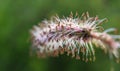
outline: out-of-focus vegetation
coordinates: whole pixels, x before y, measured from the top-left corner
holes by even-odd
[[[28,39],[29,39],[29,30],[33,27],[31,26],[36,25],[44,19],[49,19],[49,18],[57,13],[60,16],[64,16],[62,15],[68,16],[72,10],[73,14],[74,13],[77,11],[80,15],[84,12],[88,11],[92,17],[97,15],[101,18],[105,18],[104,17],[108,18],[109,21],[107,23],[103,24],[106,29],[110,27],[116,27],[119,31],[120,29],[120,0],[0,0],[0,71],[111,71],[119,71],[120,69],[120,64],[118,64],[114,62],[116,60],[110,60],[108,54],[103,53],[99,48],[97,49],[96,50],[96,58],[97,58],[95,62],[88,62],[86,63],[81,60],[72,59],[70,56],[64,55],[58,57],[52,58],[52,57],[44,59],[40,59],[35,56],[30,56],[29,51],[31,45]]]

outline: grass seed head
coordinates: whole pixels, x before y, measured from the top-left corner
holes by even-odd
[[[97,47],[99,47],[105,51],[105,52],[110,53],[110,57],[112,58],[113,56],[118,59],[119,59],[119,54],[118,50],[120,47],[120,42],[117,40],[120,39],[120,35],[112,35],[108,33],[116,30],[113,28],[112,28],[105,30],[101,30],[103,31],[99,30],[104,28],[100,25],[107,20],[106,18],[102,19],[100,19],[96,16],[97,17],[90,17],[88,13],[87,11],[87,13],[83,13],[81,17],[77,17],[78,15],[77,13],[74,19],[72,12],[69,17],[60,18],[57,16],[53,16],[51,20],[45,20],[37,26],[34,26],[32,30],[31,28],[30,34],[31,32],[31,37],[32,47],[35,48],[37,53],[39,57],[53,56],[57,56],[60,54],[65,54],[63,53],[67,52],[67,55],[71,55],[77,59],[81,59],[81,56],[83,60],[87,62],[88,61],[94,61],[95,59],[95,51],[93,45]],[[118,63],[118,60],[117,61]]]

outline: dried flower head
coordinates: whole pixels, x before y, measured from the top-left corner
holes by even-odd
[[[95,52],[94,47],[99,47],[105,51],[106,52],[110,53],[110,57],[114,56],[115,58],[119,59],[118,47],[119,48],[120,48],[120,44],[119,39],[120,39],[120,35],[114,35],[108,34],[109,32],[116,31],[116,29],[115,28],[111,28],[106,30],[100,30],[104,28],[101,25],[103,22],[107,20],[106,18],[102,19],[98,19],[98,17],[89,17],[89,15],[87,11],[85,14],[84,12],[80,18],[77,14],[77,12],[74,18],[72,12],[69,17],[66,17],[62,18],[62,19],[57,16],[52,17],[52,19],[50,20],[46,20],[41,23],[37,26],[34,26],[32,30],[30,31],[31,35],[31,39],[33,47],[34,48],[35,48],[38,55],[38,56],[42,57],[49,56],[57,56],[66,52],[68,56],[69,55],[72,55],[72,57],[76,57],[76,59],[80,59],[81,56],[82,58],[82,59],[86,61],[90,60],[95,60]]]

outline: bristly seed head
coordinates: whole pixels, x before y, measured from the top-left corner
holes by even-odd
[[[99,47],[105,51],[110,53],[110,57],[114,56],[115,58],[119,59],[118,47],[119,49],[120,47],[120,43],[118,39],[120,39],[120,35],[112,35],[107,33],[117,30],[113,28],[112,28],[105,30],[101,30],[103,31],[99,30],[104,28],[101,25],[103,22],[107,20],[106,18],[102,19],[98,19],[98,17],[89,17],[88,11],[87,13],[83,13],[81,17],[79,18],[77,13],[74,19],[73,14],[72,14],[68,17],[65,18],[65,17],[61,19],[57,16],[52,17],[52,19],[50,20],[46,20],[39,24],[39,26],[34,26],[32,30],[30,31],[31,35],[31,37],[32,47],[36,49],[38,56],[42,57],[49,56],[57,56],[60,54],[67,53],[67,55],[71,55],[70,54],[77,59],[81,59],[82,56],[82,60],[87,61],[85,62],[95,60],[95,51],[93,46]]]

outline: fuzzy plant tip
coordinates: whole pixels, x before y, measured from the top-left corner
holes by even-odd
[[[81,59],[87,62],[88,61],[94,61],[95,59],[95,48],[97,47],[102,49],[106,53],[108,53],[110,58],[113,59],[113,58],[117,60],[118,63],[120,59],[119,53],[120,43],[120,35],[114,35],[110,33],[112,32],[116,32],[116,30],[115,28],[111,28],[104,30],[104,28],[102,26],[103,22],[107,21],[107,19],[106,18],[102,19],[99,19],[98,16],[92,17],[89,16],[88,12],[85,12],[87,13],[83,13],[80,17],[76,12],[76,15],[73,16],[72,12],[70,15],[71,16],[61,18],[60,19],[58,15],[51,17],[51,19],[49,20],[45,20],[41,22],[41,23],[36,26],[33,26],[33,29],[30,30],[31,41],[32,45],[32,50],[36,50],[35,51],[39,57],[57,56],[58,56],[65,53],[65,54],[70,55],[74,58],[79,59]]]

